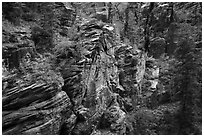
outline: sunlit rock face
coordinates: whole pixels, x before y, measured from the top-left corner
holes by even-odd
[[[65,84],[63,88],[69,96],[74,106],[74,110],[77,116],[77,122],[71,134],[88,134],[95,133],[96,130],[101,132],[108,129],[113,134],[126,134],[126,115],[127,111],[131,111],[133,107],[132,103],[135,96],[137,98],[141,91],[141,84],[145,70],[145,57],[142,51],[138,50],[133,52],[133,48],[130,46],[122,45],[115,40],[114,27],[96,20],[92,20],[83,24],[80,29],[78,45],[74,48],[78,50],[80,57],[78,58],[73,56],[74,60],[68,59],[66,67],[68,68],[62,71],[62,75],[65,80]],[[121,73],[125,72],[126,74],[125,78],[121,77]],[[134,82],[129,83],[128,80]],[[133,98],[130,97],[134,94]]]
[[[65,90],[74,106],[73,109],[77,117],[76,124],[72,131],[72,134],[89,134],[96,133],[95,131],[102,132],[107,130],[114,134],[126,134],[126,114],[139,104],[141,92],[141,85],[145,70],[145,53],[139,50],[135,50],[129,45],[121,44],[116,37],[115,32],[115,28],[109,24],[99,21],[102,19],[91,19],[83,22],[80,27],[80,31],[77,40],[77,44],[70,46],[70,57],[65,62],[65,69],[62,70],[62,75],[65,81],[65,84],[62,89]],[[78,57],[75,57],[77,52]],[[100,11],[96,11],[97,14]]]
[[[117,68],[115,62],[114,49],[115,43],[114,38],[113,27],[101,22],[96,21],[98,20],[93,20],[86,23],[81,26],[81,34],[80,38],[81,48],[81,54],[84,59],[81,82],[83,86],[82,93],[78,95],[78,102],[75,106],[75,109],[78,115],[79,119],[74,129],[73,130],[73,134],[89,134],[93,133],[96,129],[101,130],[108,127],[110,131],[119,134],[125,134],[125,112],[121,108],[122,104],[118,102],[120,95],[115,93],[119,81],[117,73]],[[104,120],[110,124],[105,126]],[[117,124],[120,128],[114,128]],[[85,126],[87,128],[81,128]]]

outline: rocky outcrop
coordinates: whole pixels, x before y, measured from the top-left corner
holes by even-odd
[[[125,134],[125,112],[123,103],[124,101],[117,92],[116,90],[121,87],[119,84],[119,80],[117,67],[115,63],[114,48],[117,44],[114,40],[114,36],[113,27],[107,24],[100,22],[96,20],[92,20],[82,24],[80,30],[81,30],[77,39],[79,44],[72,44],[67,48],[68,54],[64,56],[67,60],[62,63],[63,56],[58,56],[58,61],[63,65],[61,72],[65,82],[63,89],[67,93],[71,100],[74,106],[73,109],[77,117],[77,122],[75,126],[72,131],[72,134],[91,134],[98,130],[107,129],[115,134]]]
[[[128,125],[127,120],[127,113],[135,109],[140,104],[141,85],[145,69],[145,54],[139,50],[135,51],[131,46],[122,44],[117,41],[114,27],[107,23],[104,23],[95,19],[91,19],[83,22],[78,30],[78,35],[72,39],[76,40],[72,42],[67,41],[63,43],[59,43],[60,46],[55,47],[56,62],[57,66],[55,70],[59,70],[64,80],[64,84],[62,88],[58,84],[52,85],[48,79],[50,78],[45,79],[46,83],[38,82],[34,84],[30,84],[10,87],[6,86],[3,91],[3,134],[71,134],[80,135],[84,134],[88,135],[93,134],[126,134],[132,130],[131,125]],[[40,65],[46,66],[43,61],[42,63],[34,62]],[[45,71],[51,69],[50,67],[45,67]],[[66,20],[61,21],[66,24]],[[64,8],[62,3],[62,8]],[[39,74],[35,71],[33,72]]]
[[[23,85],[9,89],[8,88],[3,91],[2,100],[2,130],[4,135],[9,135],[9,134],[13,135],[26,134],[34,135],[39,134],[43,135],[50,134],[59,134],[61,127],[72,114],[71,108],[71,104],[69,99],[65,92],[60,90],[52,85],[48,85],[44,83],[37,83],[30,85]],[[75,120],[70,120],[73,121]]]
[[[169,92],[165,91],[164,84],[163,86],[164,81],[162,81],[161,76],[162,78],[162,73],[159,71],[162,70],[164,71],[165,69],[158,65],[159,60],[155,59],[156,58],[149,57],[148,59],[147,57],[146,66],[145,77],[144,77],[142,89],[143,91],[142,95],[143,97],[143,103],[146,104],[147,107],[152,109],[157,107],[160,105],[170,101],[171,99],[170,95],[171,96]]]
[[[61,90],[63,83],[63,79],[52,68],[50,62],[48,62],[48,58],[42,56],[46,55],[40,55],[36,51],[34,43],[31,39],[31,32],[30,25],[23,24],[20,26],[15,26],[6,20],[3,20],[3,42],[2,46],[3,60],[2,93],[2,128],[3,134],[8,135],[33,134],[31,135],[42,134],[63,134],[65,130],[67,135],[74,127],[76,120],[76,115],[71,111],[72,106],[71,102],[69,98],[65,92]],[[62,83],[58,83],[57,81],[61,81]]]
[[[138,50],[133,50],[133,47],[132,47],[128,45],[121,45],[116,51],[115,53],[117,62],[118,62],[118,66],[119,72],[118,70],[119,76],[119,81],[120,85],[124,88],[120,88],[119,93],[123,98],[127,98],[125,99],[129,101],[124,101],[128,104],[129,108],[131,106],[135,108],[140,104],[141,96],[142,89],[141,88],[143,82],[143,78],[145,73],[145,68],[146,56],[142,51]],[[133,109],[127,108],[127,110],[131,110]]]
[[[141,93],[141,85],[144,73],[145,65],[145,54],[139,50],[134,52],[132,47],[118,43],[115,39],[114,27],[94,19],[89,21],[88,21],[81,25],[79,35],[75,38],[78,42],[77,44],[69,43],[66,48],[67,54],[58,54],[58,63],[62,65],[61,73],[65,81],[63,88],[70,98],[74,106],[73,109],[77,117],[77,122],[72,131],[72,134],[104,134],[104,132],[115,134],[126,134],[127,125],[126,122],[126,117],[127,111],[131,111],[135,100],[136,104],[140,101],[136,100]],[[121,77],[123,72],[126,76]]]
[[[91,133],[98,129],[109,128],[109,130],[118,134],[125,134],[125,112],[121,108],[122,104],[118,101],[120,97],[115,92],[112,88],[118,85],[117,68],[115,64],[114,49],[113,47],[115,46],[114,39],[113,27],[108,25],[104,23],[101,23],[95,20],[89,22],[82,25],[81,40],[83,43],[82,48],[85,50],[82,50],[82,55],[86,57],[87,60],[91,60],[85,64],[89,67],[83,70],[82,75],[83,79],[82,80],[84,86],[83,90],[83,99],[82,104],[85,109],[86,107],[86,117],[83,118],[86,119],[82,122],[78,123],[84,125],[92,125],[89,129]],[[110,125],[105,126],[104,119]]]

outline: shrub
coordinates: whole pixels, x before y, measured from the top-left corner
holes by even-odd
[[[37,51],[41,53],[47,51],[51,51],[51,50],[54,46],[53,42],[53,38],[52,33],[51,33],[44,29],[38,26],[36,26],[32,28],[31,37],[34,42],[35,46]]]
[[[37,58],[37,59],[33,61],[23,62],[21,65],[23,71],[21,76],[18,80],[17,84],[25,83],[25,82],[29,84],[35,83],[42,82],[49,84],[51,84],[57,87],[62,87],[64,83],[63,78],[62,78],[60,73],[58,72],[53,68],[50,60],[49,57],[45,57],[43,58]]]

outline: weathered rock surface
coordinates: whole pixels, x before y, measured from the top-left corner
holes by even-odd
[[[147,107],[152,109],[157,107],[161,104],[163,104],[170,101],[170,93],[165,91],[164,87],[160,79],[160,69],[164,69],[158,65],[158,60],[154,58],[150,57],[149,57],[146,62],[146,67],[145,76],[143,80],[143,84],[142,88],[143,92],[142,94],[143,98],[143,103],[146,104]]]
[[[67,119],[71,116],[72,112],[70,108],[71,108],[71,104],[69,99],[65,92],[58,89],[50,85],[47,85],[43,83],[38,83],[30,85],[23,85],[19,87],[15,87],[11,89],[7,89],[3,92],[2,99],[2,126],[3,134],[6,135],[10,134],[14,135],[23,134],[29,134],[33,135],[40,134],[59,134],[61,126],[65,121]]]
[[[127,45],[122,45],[115,40],[114,28],[105,23],[103,23],[94,19],[90,21],[82,24],[78,39],[78,47],[70,46],[70,56],[64,64],[65,68],[62,72],[62,75],[65,80],[65,85],[63,88],[67,93],[71,99],[74,105],[74,110],[77,116],[77,123],[72,132],[74,134],[103,134],[102,131],[108,131],[112,134],[126,134],[126,112],[132,110],[134,105],[136,105],[140,101],[133,102],[141,93],[141,85],[145,69],[145,54],[139,50],[134,52],[132,47]],[[76,58],[74,53],[79,49],[81,57]],[[124,76],[120,77],[123,72]],[[131,98],[133,94],[135,96]]]
[[[69,40],[75,40],[74,43],[67,41],[63,44],[59,43],[59,47],[55,47],[60,52],[55,52],[56,58],[57,70],[60,70],[64,83],[63,87],[59,87],[59,84],[52,86],[46,78],[47,84],[38,82],[35,84],[30,84],[18,86],[14,85],[10,87],[5,85],[3,91],[3,134],[87,134],[117,134],[121,135],[127,133],[127,129],[132,126],[127,127],[126,118],[128,112],[133,110],[139,103],[139,97],[141,93],[141,85],[145,69],[145,54],[139,50],[134,51],[132,47],[128,45],[124,45],[119,42],[115,33],[115,28],[109,24],[103,22],[109,22],[109,19],[101,12],[105,10],[94,12],[95,19],[91,19],[83,20],[83,24],[79,25],[77,36]],[[6,55],[8,52],[10,68],[14,68],[19,69],[21,58],[17,60],[17,64],[13,64],[20,55],[25,56],[28,52],[31,56],[33,51],[31,53],[28,47],[32,50],[42,51],[46,48],[42,47],[45,44],[49,45],[47,38],[51,36],[42,28],[34,27],[31,34],[30,29],[26,31],[18,32],[19,36],[5,33],[4,43],[12,43],[11,47],[5,48],[4,49]],[[64,36],[68,35],[68,28],[74,24],[76,8],[71,4],[55,3],[57,14],[62,30],[58,32]],[[7,80],[3,80],[4,84],[12,85],[12,82],[7,82]],[[21,39],[21,35],[26,39]],[[50,70],[48,66],[45,70]],[[27,34],[33,35],[28,37]],[[29,40],[33,39],[34,43]],[[11,55],[15,52],[15,56]]]
[[[145,71],[146,56],[142,51],[138,50],[133,50],[133,47],[132,47],[128,45],[124,45],[122,44],[116,51],[115,53],[116,59],[118,63],[119,83],[124,88],[117,88],[121,90],[119,90],[119,94],[124,98],[124,97],[128,99],[129,99],[129,106],[131,106],[130,103],[131,102],[133,107],[136,108],[136,106],[140,104],[140,100],[141,94],[142,89],[141,88]]]
[[[104,120],[111,124],[109,125],[109,129],[118,134],[125,134],[125,126],[124,122],[125,118],[125,113],[122,109],[118,101],[118,95],[114,92],[113,87],[118,85],[117,69],[115,64],[114,49],[113,47],[116,45],[114,39],[113,27],[103,23],[94,20],[82,25],[81,40],[84,44],[82,46],[83,50],[82,55],[87,56],[90,60],[91,58],[90,67],[83,70],[82,75],[83,79],[82,80],[84,86],[83,93],[83,100],[82,105],[89,110],[88,112],[87,118],[85,118],[85,122],[90,123],[87,125],[91,125],[90,130],[91,133],[96,129],[104,128],[104,125],[101,125],[103,120]],[[84,51],[86,50],[89,51],[90,55],[89,57]]]
[[[117,44],[114,40],[114,28],[104,23],[100,22],[96,20],[92,20],[83,24],[82,24],[79,35],[78,44],[70,46],[68,49],[69,53],[67,59],[64,63],[61,72],[65,82],[63,89],[67,93],[71,100],[74,106],[74,111],[77,117],[77,123],[73,129],[72,134],[92,134],[96,130],[100,130],[106,128],[115,134],[125,134],[125,116],[124,101],[117,92],[117,88],[122,88],[119,82],[118,72],[115,59],[114,53],[114,49]],[[63,57],[58,56],[58,60],[62,60]],[[110,123],[107,127],[105,122]]]

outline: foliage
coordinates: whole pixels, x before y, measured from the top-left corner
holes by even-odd
[[[195,48],[195,44],[189,39],[184,39],[179,45],[179,46],[176,53],[177,53],[177,57],[180,62],[179,63],[176,67],[177,67],[176,72],[176,76],[174,76],[174,85],[173,85],[176,89],[176,91],[180,93],[180,98],[182,107],[180,111],[180,123],[181,125],[180,134],[200,134],[198,129],[195,128],[195,123],[199,123],[200,122],[198,117],[200,114],[201,107],[202,101],[201,97],[202,93],[201,86],[202,85],[201,80],[202,73],[201,70],[201,62],[200,57],[201,59],[201,53],[200,49]]]
[[[64,31],[66,27],[70,27],[73,25],[75,18],[75,11],[71,8],[67,9],[67,7],[62,3],[57,3],[51,2],[47,3],[43,2],[29,2],[31,3],[23,2],[13,2],[9,3],[5,2],[3,4],[3,18],[4,20],[8,20],[14,24],[15,25],[28,27],[31,31],[32,36],[31,37],[35,44],[37,51],[41,53],[47,51],[51,52],[55,45],[58,41],[58,35],[62,35],[61,37],[67,36],[68,32]]]
[[[54,49],[55,52],[57,57],[60,57],[69,58],[70,56],[69,54],[72,54],[71,56],[74,56],[72,55],[75,54],[70,51],[69,53],[70,48],[74,46],[73,43],[73,42],[66,40],[68,41],[63,41],[56,45]]]
[[[76,44],[72,41],[66,40],[62,40],[64,41],[59,42],[55,47],[53,50],[54,52],[55,60],[54,58],[55,65],[59,65],[55,67],[60,68],[66,67],[66,63],[69,63],[69,65],[74,64],[81,59],[81,54],[79,49],[78,49]]]
[[[41,82],[45,83],[50,84],[57,87],[62,87],[64,83],[64,82],[59,72],[56,71],[52,66],[52,61],[51,63],[52,57],[50,56],[46,56],[48,57],[40,58],[36,58],[35,60],[31,61],[23,62],[21,65],[23,71],[21,73],[19,78],[16,83],[18,84],[25,83],[39,83],[37,82],[41,83]]]
[[[50,51],[53,47],[52,40],[52,34],[48,33],[47,31],[40,27],[36,26],[37,27],[33,27],[32,30],[31,35],[32,33],[31,37],[35,44],[35,47],[38,52],[43,53],[41,52],[48,50],[46,51]]]
[[[176,101],[178,96],[177,95],[177,91],[173,89],[172,90],[173,84],[173,82],[172,77],[175,76],[176,66],[179,62],[176,58],[167,56],[165,56],[165,53],[158,61],[158,62],[160,69],[159,79],[160,85],[162,85],[164,89],[162,89],[166,91],[164,92],[168,92],[171,96],[171,101]]]
[[[20,21],[20,17],[22,16],[22,12],[21,5],[22,7],[21,3],[16,2],[10,3],[3,2],[2,5],[3,9],[2,7],[3,16],[6,20],[7,19],[12,22],[16,25],[19,25]]]

